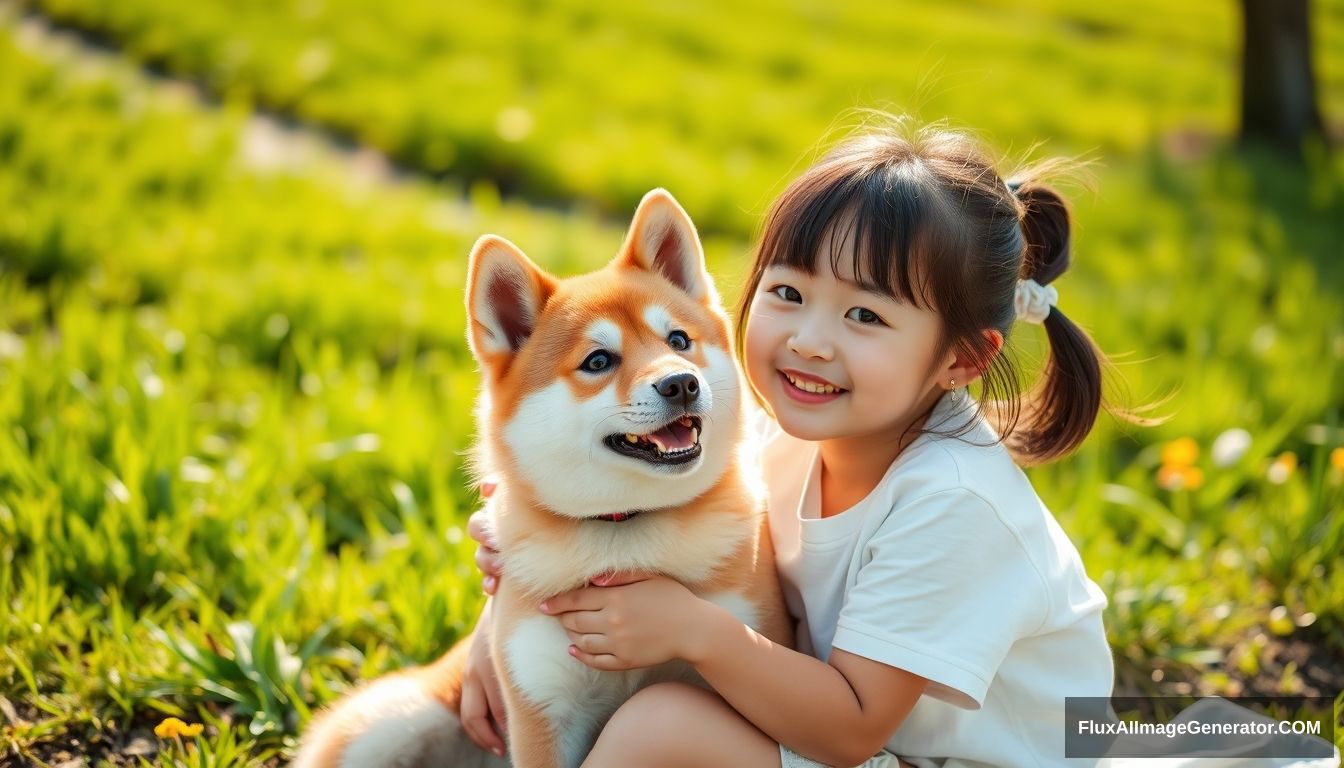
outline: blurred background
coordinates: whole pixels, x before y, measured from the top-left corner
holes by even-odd
[[[1337,695],[1344,689],[1344,365],[1344,1],[980,0],[957,3],[629,2],[278,0],[0,0],[0,765],[164,765],[281,765],[311,712],[361,678],[434,657],[471,626],[482,599],[462,525],[477,500],[462,467],[477,379],[463,340],[462,290],[468,247],[484,231],[506,235],[552,272],[592,269],[612,257],[641,194],[664,185],[698,222],[721,293],[735,300],[768,202],[816,156],[875,109],[972,131],[1010,167],[1059,154],[1093,160],[1091,186],[1063,186],[1076,208],[1075,267],[1060,281],[1061,305],[1119,362],[1112,388],[1121,404],[1161,403],[1164,425],[1138,429],[1105,419],[1076,456],[1030,473],[1105,591],[1120,694]],[[206,726],[185,745],[151,732],[166,714]],[[1044,349],[1034,329],[1020,329],[1012,347],[1034,371]]]

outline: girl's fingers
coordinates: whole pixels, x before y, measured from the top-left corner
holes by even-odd
[[[507,735],[507,714],[502,697],[502,691],[498,678],[492,674],[483,684],[492,726],[500,740],[501,746],[505,745],[504,740]]]
[[[478,510],[470,516],[468,523],[468,534],[479,543],[474,555],[475,564],[484,576],[483,589],[488,595],[494,595],[498,587],[498,579],[501,573],[498,552],[495,548],[489,525],[490,515],[484,510]]]
[[[574,611],[593,611],[601,609],[605,603],[605,597],[600,594],[601,590],[593,588],[581,588],[552,597],[540,605],[540,611],[549,615],[556,615]]]
[[[484,509],[478,509],[470,515],[467,528],[469,536],[479,544],[494,551],[496,547],[490,528],[490,513]]]
[[[484,576],[499,578],[501,569],[499,563],[497,551],[482,545],[477,548],[474,557],[475,563]]]
[[[562,614],[558,617],[562,625],[566,630],[577,633],[592,633],[599,632],[603,627],[597,611],[572,611]]]
[[[488,699],[475,680],[469,677],[464,682],[461,695],[460,716],[463,727],[471,741],[479,747],[500,756],[504,755],[505,743],[489,721]]]
[[[591,668],[607,671],[623,671],[630,668],[614,656],[609,654],[588,654],[573,645],[569,645],[569,654]]]
[[[585,653],[595,655],[609,653],[611,649],[606,637],[600,634],[589,634],[567,631],[566,633],[574,647]]]

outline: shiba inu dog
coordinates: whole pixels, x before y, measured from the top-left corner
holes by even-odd
[[[688,665],[677,663],[623,673],[592,670],[568,655],[568,638],[557,618],[537,612],[541,601],[616,571],[664,573],[726,609],[776,642],[791,643],[791,628],[778,585],[753,451],[744,434],[745,389],[733,359],[728,320],[704,266],[701,244],[688,216],[667,192],[655,189],[643,198],[621,250],[608,266],[588,275],[558,280],[535,266],[518,248],[500,237],[482,236],[471,252],[467,296],[470,347],[485,377],[477,412],[476,469],[502,479],[491,506],[504,574],[492,608],[491,651],[503,685],[511,759],[522,768],[577,767],[616,708],[640,688],[657,681],[696,679]],[[468,740],[457,717],[468,637],[432,665],[385,676],[342,700],[308,730],[296,764],[302,768],[405,766],[488,766],[509,764],[478,749]]]

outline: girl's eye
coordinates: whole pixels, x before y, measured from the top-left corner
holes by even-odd
[[[786,285],[779,285],[770,289],[768,292],[777,296],[786,301],[797,303],[801,303],[801,295],[797,290],[790,286]]]
[[[617,359],[615,355],[605,350],[599,350],[588,355],[581,365],[579,370],[591,373],[599,373],[605,371],[615,365]]]
[[[680,351],[685,351],[689,349],[691,345],[691,341],[688,335],[684,331],[677,330],[670,333],[667,340],[669,345],[673,350]]]
[[[875,313],[870,310],[860,307],[855,307],[848,312],[846,317],[862,324],[882,324],[881,318]]]

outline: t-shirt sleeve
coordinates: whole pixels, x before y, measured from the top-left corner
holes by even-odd
[[[987,501],[970,491],[955,489],[929,495],[893,510],[877,533],[864,545],[863,561],[842,607],[831,646],[930,679],[929,694],[965,709],[979,709],[995,673],[1014,642],[1043,624],[1048,598],[1043,578],[1032,563],[1017,536]]]

